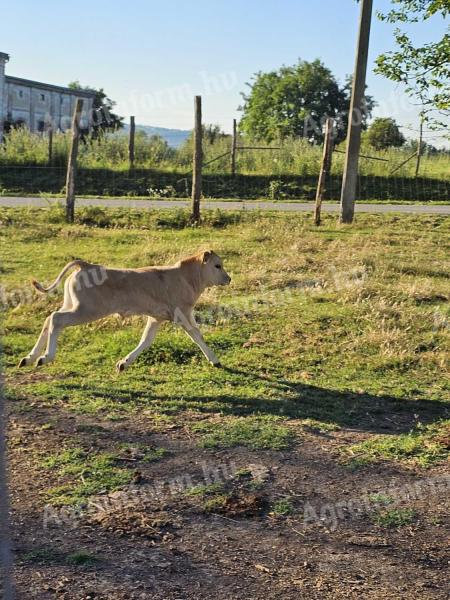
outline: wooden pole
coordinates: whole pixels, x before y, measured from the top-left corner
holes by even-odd
[[[66,186],[66,219],[68,223],[73,223],[74,219],[75,191],[75,186],[77,166],[77,160],[80,131],[80,121],[83,104],[83,99],[77,99],[72,121],[72,131],[71,144],[67,167]]]
[[[130,170],[134,168],[135,154],[135,117],[130,115],[129,145],[128,151],[129,157],[129,168]]]
[[[421,117],[419,131],[419,137],[418,142],[417,155],[415,173],[415,177],[417,178],[419,174],[420,165],[421,161],[422,150],[423,140],[423,119],[421,115]]]
[[[195,224],[200,222],[200,201],[202,190],[202,161],[203,157],[202,142],[202,109],[201,96],[195,96],[195,114],[194,137],[193,168],[192,191],[192,220]]]
[[[48,164],[51,165],[53,161],[53,128],[51,123],[48,129]]]
[[[232,141],[231,146],[231,175],[234,177],[236,173],[236,159],[237,137],[237,123],[236,119],[233,119]]]
[[[355,66],[353,78],[351,102],[350,106],[346,153],[341,196],[341,203],[340,222],[345,223],[352,223],[354,215],[354,209],[356,193],[361,132],[368,55],[373,0],[361,0],[361,9]]]
[[[323,149],[323,154],[317,189],[316,196],[316,200],[314,214],[314,221],[316,226],[319,226],[321,222],[321,208],[323,197],[325,192],[326,180],[330,172],[331,168],[333,144],[333,129],[334,119],[329,117],[326,121],[325,130],[325,135]]]
[[[393,175],[396,172],[403,166],[413,158],[416,156],[417,156],[417,151],[416,151],[401,163],[395,167],[394,168],[394,169],[389,172],[389,175]]]

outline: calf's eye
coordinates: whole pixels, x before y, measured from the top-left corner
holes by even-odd
[[[220,269],[221,267],[221,265],[215,265],[217,269]]]

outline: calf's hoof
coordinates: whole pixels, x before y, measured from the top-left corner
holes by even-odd
[[[42,356],[36,361],[36,367],[37,367],[41,366],[45,364],[45,358],[46,357]]]
[[[122,372],[126,369],[126,365],[127,366],[125,361],[121,360],[116,363],[116,369],[118,373]]]
[[[217,368],[221,368],[222,366],[221,362],[219,360],[218,362],[212,363],[211,362],[212,366],[213,366]]]
[[[29,358],[25,357],[21,359],[18,365],[19,368],[24,367],[28,365],[28,359]]]

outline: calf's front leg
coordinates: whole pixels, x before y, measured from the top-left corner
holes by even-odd
[[[150,346],[160,326],[160,323],[151,317],[149,317],[140,341],[136,348],[125,357],[116,363],[116,369],[120,372],[129,367],[141,353],[144,350]]]
[[[213,351],[209,347],[206,343],[197,325],[182,323],[183,328],[191,339],[197,344],[207,359],[213,366],[220,367],[221,365],[219,360]]]

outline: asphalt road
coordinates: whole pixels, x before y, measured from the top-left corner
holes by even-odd
[[[222,210],[266,210],[292,212],[313,212],[313,203],[295,202],[234,201],[202,201],[202,207],[208,209],[218,208]],[[81,206],[121,207],[153,209],[185,208],[190,206],[190,200],[134,200],[126,198],[104,199],[100,198],[86,199],[76,199],[76,205]],[[357,203],[355,212],[366,213],[390,213],[431,214],[450,215],[450,205],[404,204],[379,204]],[[50,203],[55,203],[63,199],[50,199],[31,197],[14,197],[0,196],[0,207],[48,207]],[[335,213],[339,211],[339,203],[324,203],[321,211]]]

